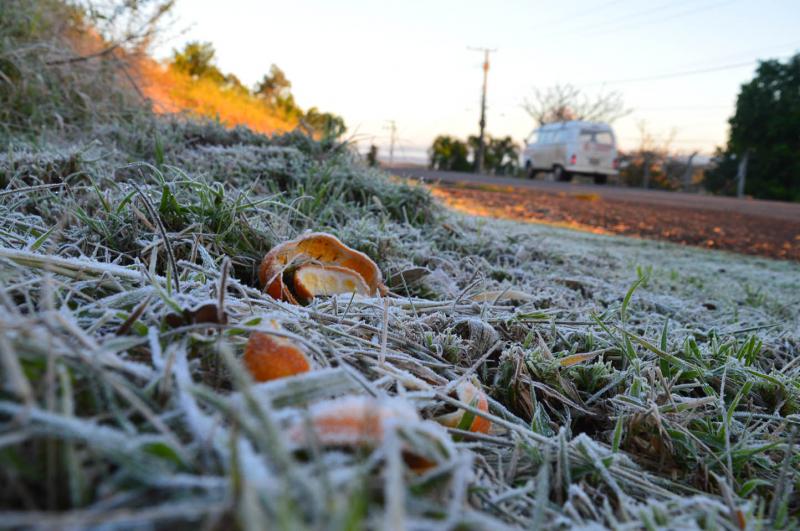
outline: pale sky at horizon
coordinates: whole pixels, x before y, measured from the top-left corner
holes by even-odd
[[[176,27],[189,29],[155,49],[157,58],[164,58],[191,39],[213,42],[221,70],[236,74],[246,85],[253,85],[275,62],[292,82],[293,95],[304,109],[312,106],[344,116],[350,133],[364,146],[374,141],[385,157],[388,143],[387,120],[396,120],[400,141],[395,155],[420,155],[438,133],[464,137],[478,132],[482,56],[467,47],[482,46],[499,49],[492,57],[489,81],[487,131],[496,136],[510,135],[520,143],[533,127],[533,122],[520,106],[536,87],[545,88],[557,83],[571,83],[589,92],[619,89],[632,113],[613,124],[622,148],[638,145],[638,123],[643,120],[656,138],[667,138],[674,129],[674,150],[710,152],[726,140],[727,126],[740,85],[752,78],[757,59],[784,58],[800,49],[800,0],[682,0],[642,2],[634,0],[555,2],[498,1],[494,2],[341,0],[337,1],[180,0],[175,10]],[[639,79],[699,70],[710,72],[645,80]]]

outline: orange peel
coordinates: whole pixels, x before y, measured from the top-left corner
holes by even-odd
[[[287,338],[265,332],[256,331],[251,334],[246,344],[243,359],[245,366],[256,381],[263,382],[311,371],[311,364],[307,356],[294,342]],[[277,331],[281,330],[280,325],[274,320],[269,323],[272,328]]]
[[[481,387],[479,382],[464,381],[456,387],[456,393],[458,400],[464,403],[472,405],[482,412],[489,413],[488,400],[486,394]],[[445,426],[452,428],[457,428],[461,423],[466,410],[458,409],[457,411],[436,417],[435,420]],[[487,419],[479,415],[475,415],[467,431],[484,433],[488,433],[491,427],[491,422]]]
[[[296,304],[297,300],[290,288],[296,287],[284,282],[284,273],[296,273],[296,270],[308,264],[312,264],[329,268],[339,268],[348,270],[361,277],[366,288],[366,295],[384,294],[386,290],[380,269],[366,254],[348,247],[335,236],[325,233],[310,233],[280,244],[269,251],[260,264],[258,275],[263,288],[272,298],[287,300]]]
[[[293,278],[294,295],[300,300],[309,300],[319,295],[327,296],[342,293],[355,293],[363,295],[370,295],[370,290],[363,278],[353,270],[337,266],[325,266],[313,264],[307,264],[297,268]]]
[[[310,426],[316,440],[324,446],[355,446],[366,445],[370,446],[378,444],[383,440],[388,422],[419,422],[419,417],[415,409],[405,402],[398,400],[380,400],[369,396],[351,395],[316,403],[309,408]],[[305,422],[298,420],[289,430],[289,439],[296,445],[301,446],[307,443],[306,437],[309,429]]]

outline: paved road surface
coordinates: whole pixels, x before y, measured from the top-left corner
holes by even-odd
[[[646,190],[608,185],[586,184],[574,181],[570,183],[547,181],[540,176],[535,180],[506,177],[481,175],[468,173],[437,171],[420,168],[397,167],[388,170],[394,175],[434,182],[457,184],[490,184],[504,186],[510,186],[552,193],[583,194],[595,194],[611,200],[628,201],[644,205],[692,208],[705,211],[735,212],[746,216],[750,215],[794,222],[800,222],[800,203],[789,203],[785,202],[710,196],[704,195],[654,190]]]

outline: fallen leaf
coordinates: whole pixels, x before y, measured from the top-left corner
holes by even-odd
[[[164,321],[171,327],[176,328],[187,325],[204,323],[221,324],[227,324],[227,316],[225,312],[219,312],[217,303],[205,303],[190,309],[183,309],[181,313],[171,313],[165,316]]]
[[[599,352],[591,352],[587,353],[579,353],[566,356],[558,359],[558,362],[561,367],[570,367],[578,364],[583,362],[591,360],[598,356]]]
[[[429,275],[430,271],[426,268],[422,267],[413,267],[400,271],[392,275],[387,281],[387,285],[393,289],[399,288],[403,288],[418,282],[423,278]]]
[[[491,290],[487,291],[481,292],[470,297],[471,300],[477,302],[499,302],[503,301],[518,302],[528,302],[534,299],[532,296],[523,292],[515,290]]]

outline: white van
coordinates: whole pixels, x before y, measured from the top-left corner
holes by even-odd
[[[594,178],[595,183],[600,184],[606,183],[609,176],[617,175],[618,163],[615,136],[609,124],[580,121],[569,121],[547,124],[533,131],[527,140],[523,156],[527,177],[534,178],[538,172],[551,172],[556,180],[565,181],[571,180],[573,175],[586,175]]]

